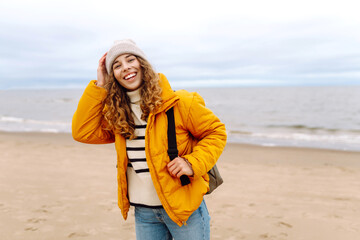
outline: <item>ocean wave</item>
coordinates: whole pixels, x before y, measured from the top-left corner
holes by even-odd
[[[0,118],[0,122],[10,122],[19,123],[24,122],[24,119],[23,118],[13,117],[5,116],[1,116]]]
[[[317,141],[322,142],[320,141],[333,142],[340,142],[359,143],[360,145],[360,135],[350,134],[338,134],[334,135],[316,134],[294,133],[254,133],[250,135],[253,137],[263,138],[276,139],[296,140],[309,141]]]
[[[275,139],[292,140],[315,141],[334,141],[332,142],[341,141],[356,142],[360,144],[360,134],[354,134],[353,132],[349,133],[345,132],[334,134],[324,134],[308,133],[286,132],[251,132],[234,130],[230,130],[228,133],[230,137],[247,137],[258,138]]]
[[[0,130],[8,132],[50,132],[54,133],[67,132],[71,132],[71,122],[55,121],[43,120],[27,119],[19,117],[7,116],[0,116]]]
[[[309,132],[305,133],[284,131],[283,132],[279,131],[275,132],[275,131],[270,132],[266,131],[247,132],[237,131],[229,131],[228,136],[229,142],[234,142],[249,143],[258,145],[269,146],[282,146],[313,147],[333,149],[349,150],[353,150],[360,151],[360,134],[352,132],[337,131],[336,133],[324,132],[320,133],[316,132]]]
[[[65,126],[70,125],[70,122],[52,121],[38,120],[30,119],[26,119],[18,117],[6,116],[0,116],[0,123],[24,123],[35,124],[44,125],[48,125],[55,126],[53,125],[61,126]]]
[[[41,129],[40,132],[51,133],[59,133],[62,132],[57,129],[47,128],[46,128],[45,129]]]
[[[234,130],[229,130],[229,134],[235,134],[246,135],[250,135],[254,133],[248,131]]]
[[[78,99],[76,98],[57,98],[59,99],[54,99],[50,100],[50,102],[61,103],[67,103],[78,102]]]
[[[267,125],[266,128],[272,129],[276,128],[279,129],[283,129],[302,130],[306,130],[312,132],[320,131],[332,133],[342,132],[359,133],[360,133],[360,129],[341,129],[333,128],[319,127],[315,127],[299,124],[295,124],[293,125]]]

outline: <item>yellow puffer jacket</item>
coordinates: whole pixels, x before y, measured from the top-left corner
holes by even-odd
[[[164,74],[159,74],[160,84],[162,88],[163,105],[159,110],[149,115],[147,123],[145,145],[146,157],[152,180],[160,200],[169,217],[181,227],[190,216],[200,205],[204,195],[209,189],[209,179],[207,173],[215,164],[226,144],[226,133],[224,124],[206,107],[202,98],[196,93],[190,93],[184,90],[173,92]],[[125,220],[130,206],[127,196],[127,182],[126,171],[128,162],[126,150],[126,143],[123,137],[110,131],[103,130],[102,104],[107,94],[106,90],[95,85],[95,79],[89,84],[80,100],[72,121],[72,133],[75,140],[86,143],[101,144],[114,142],[117,153],[118,179],[118,204]],[[177,144],[180,156],[187,159],[192,165],[194,176],[190,178],[191,184],[182,187],[179,179],[171,176],[166,167],[169,162],[169,157],[167,151],[167,120],[166,111],[173,106],[176,125]]]

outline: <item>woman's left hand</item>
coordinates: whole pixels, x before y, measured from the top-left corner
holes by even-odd
[[[177,157],[168,163],[167,167],[170,174],[171,175],[174,177],[180,178],[183,175],[192,176],[194,173],[190,163],[189,163],[184,159],[180,157]]]

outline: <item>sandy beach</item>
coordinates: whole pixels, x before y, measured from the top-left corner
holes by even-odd
[[[237,144],[228,144],[218,164],[224,179],[224,184],[206,199],[211,217],[211,239],[224,239],[329,240],[353,240],[360,238],[360,152],[349,152],[315,149],[272,147],[265,147]],[[116,167],[116,158],[114,145],[89,145],[75,142],[69,134],[31,133],[8,133],[0,132],[0,240],[38,240],[83,239],[90,240],[135,239],[133,210],[131,210],[128,220],[124,221],[117,206]]]

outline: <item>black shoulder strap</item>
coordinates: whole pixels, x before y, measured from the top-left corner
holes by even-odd
[[[178,157],[178,152],[176,140],[175,123],[173,107],[166,112],[168,120],[168,127],[167,131],[168,141],[168,151],[167,151],[170,158],[170,160],[172,160],[177,157]]]
[[[173,107],[166,112],[168,120],[168,127],[167,131],[168,141],[168,154],[171,160],[176,159],[174,158],[178,157],[178,151],[177,147],[176,138],[175,123]],[[190,180],[188,176],[184,175],[183,174],[180,178],[182,186],[184,186],[190,183]]]

